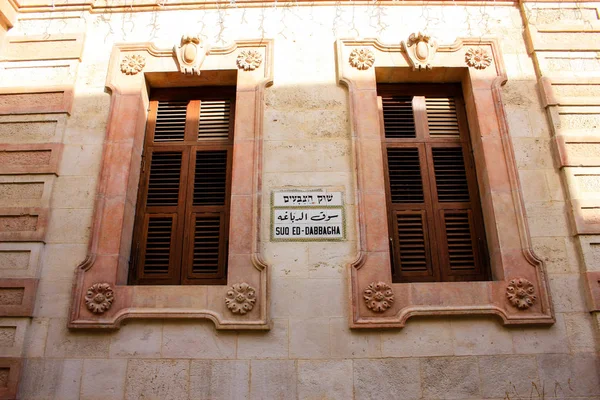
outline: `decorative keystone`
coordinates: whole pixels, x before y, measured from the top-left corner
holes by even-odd
[[[87,289],[87,292],[85,298],[85,302],[88,309],[92,312],[97,314],[101,314],[105,312],[111,308],[114,298],[114,293],[111,287],[108,283],[96,283]]]
[[[239,69],[242,69],[246,71],[252,71],[256,69],[261,65],[262,61],[262,57],[261,53],[255,50],[245,50],[241,51],[237,58],[236,63]]]
[[[127,75],[135,75],[143,70],[146,62],[144,56],[137,54],[132,55],[128,55],[123,58],[120,65],[121,72]]]
[[[432,68],[431,61],[437,51],[438,47],[437,41],[431,38],[431,36],[419,32],[410,35],[407,42],[402,41],[401,46],[407,54],[410,62],[414,70],[426,70]]]
[[[234,284],[228,292],[227,291],[225,302],[229,310],[234,313],[245,314],[253,309],[256,299],[256,293],[255,289],[246,283],[242,283],[240,284]]]
[[[535,302],[537,298],[535,294],[535,290],[534,286],[531,282],[526,279],[522,278],[518,278],[510,281],[506,289],[507,297],[510,303],[516,308],[524,310],[530,308]]]
[[[488,54],[486,50],[482,48],[469,48],[465,54],[465,61],[468,66],[481,70],[486,68],[490,65],[492,61],[492,57]]]
[[[367,286],[363,293],[363,296],[366,303],[367,308],[375,312],[383,312],[390,308],[394,301],[394,295],[392,289],[389,285],[384,282],[373,282]]]
[[[178,62],[180,70],[183,74],[190,75],[200,75],[200,68],[205,58],[209,51],[209,46],[203,42],[199,35],[183,35],[179,46],[174,46],[173,50]]]
[[[373,52],[369,49],[362,48],[360,49],[353,49],[350,54],[349,61],[350,65],[360,70],[366,70],[373,66],[375,59]]]

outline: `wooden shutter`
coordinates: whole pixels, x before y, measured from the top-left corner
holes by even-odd
[[[176,90],[166,90],[153,93],[150,107],[139,188],[132,250],[130,282],[138,284],[226,284],[226,275],[230,196],[233,125],[235,91],[227,88],[185,88]]]
[[[380,85],[381,103],[386,178],[393,278],[397,282],[481,280],[488,278],[488,263],[481,209],[465,116],[459,88],[436,85]]]

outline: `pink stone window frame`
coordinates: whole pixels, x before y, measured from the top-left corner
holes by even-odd
[[[354,262],[350,264],[350,327],[355,328],[372,328],[403,327],[411,316],[460,315],[496,315],[505,325],[522,324],[553,324],[555,320],[543,263],[532,251],[515,160],[501,96],[501,86],[508,81],[498,43],[494,39],[459,39],[451,45],[441,45],[431,60],[432,70],[412,71],[408,56],[399,45],[387,45],[375,39],[358,40],[342,39],[336,42],[337,69],[339,82],[349,88],[353,147],[356,170],[356,188],[358,252]],[[488,242],[493,280],[478,282],[392,283],[389,248],[380,117],[377,102],[377,82],[394,83],[420,82],[429,83],[458,82],[462,85],[475,161]],[[525,278],[534,285],[536,299],[533,305],[525,310],[512,306],[506,294],[511,279]],[[393,301],[385,311],[372,311],[365,302],[364,290],[373,282],[385,282],[393,290]],[[481,48],[492,57],[492,64],[480,70],[466,65],[465,53],[470,48]],[[350,54],[356,48],[370,49],[376,61],[372,67],[362,70],[353,67],[349,62]]]
[[[264,107],[264,89],[272,83],[273,41],[264,39],[237,41],[228,48],[213,48],[203,62],[200,76],[181,74],[172,49],[158,49],[151,43],[116,45],[112,51],[106,85],[111,94],[110,114],[103,152],[101,174],[97,191],[92,231],[87,258],[77,267],[69,324],[69,328],[118,328],[123,320],[130,318],[204,318],[212,320],[218,329],[253,329],[264,330],[270,328],[268,301],[268,267],[262,260],[258,246],[261,199],[262,119]],[[236,85],[236,104],[233,153],[232,188],[227,285],[141,286],[127,285],[127,277],[144,135],[149,103],[148,95],[151,88],[200,86]],[[256,302],[252,310],[243,315],[231,312],[225,305],[226,293],[232,285],[245,282],[256,289]],[[97,283],[108,283],[114,291],[114,300],[108,311],[96,315],[87,309],[84,299],[88,288]],[[262,55],[262,64],[253,71],[239,70],[235,59],[243,50],[254,50]],[[145,64],[141,72],[131,75],[121,72],[120,64],[124,57],[135,54],[144,57]]]

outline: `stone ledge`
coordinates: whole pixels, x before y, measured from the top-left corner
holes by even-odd
[[[57,174],[59,161],[62,153],[63,145],[56,143],[46,143],[42,144],[0,144],[0,174]]]
[[[2,61],[29,61],[46,60],[69,59],[81,59],[84,42],[84,34],[54,34],[52,35],[36,35],[10,36],[6,38],[4,43]]]
[[[7,373],[7,377],[6,386],[0,388],[0,400],[11,400],[16,398],[18,385],[19,380],[21,372],[21,365],[22,361],[18,358],[8,358],[0,357],[0,372]]]
[[[26,87],[0,88],[0,115],[19,114],[48,113],[66,113],[70,115],[74,96],[74,90],[72,86],[49,86],[47,87]]]

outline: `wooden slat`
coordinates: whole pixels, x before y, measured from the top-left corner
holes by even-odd
[[[422,213],[397,213],[396,216],[400,271],[402,275],[413,272],[427,272],[431,269],[428,254],[429,244],[426,232],[426,224]]]
[[[149,179],[146,206],[177,206],[179,197],[182,161],[182,152],[154,152],[151,156],[150,175]]]
[[[475,236],[471,214],[469,210],[455,210],[451,211],[445,210],[443,214],[447,251],[447,267],[450,273],[468,273],[472,274],[477,273],[476,244],[474,241]]]
[[[424,203],[424,198],[423,187],[420,164],[419,148],[387,148],[387,156],[390,190],[392,203]]]
[[[198,128],[198,140],[204,140],[227,139],[229,135],[231,111],[231,101],[228,99],[223,99],[219,100],[202,100],[200,104],[200,116]]]
[[[221,219],[219,214],[212,215],[195,215],[194,239],[192,269],[192,273],[196,274],[207,273],[214,273],[218,272],[220,263],[221,225]]]
[[[205,206],[214,205],[218,206],[225,205],[227,169],[227,150],[214,150],[212,151],[197,151],[196,156],[195,175],[193,197],[193,206]]]
[[[384,119],[385,133],[386,138],[416,138],[415,124],[412,105],[412,96],[395,97],[382,97],[382,103]]]
[[[454,98],[448,97],[428,97],[425,99],[426,103],[427,116],[429,132],[430,136],[455,137],[459,137],[460,133],[456,110],[456,106]]]
[[[144,247],[143,264],[143,273],[145,276],[158,274],[167,275],[171,264],[171,253],[173,230],[173,217],[161,216],[160,217],[151,215],[148,220],[146,242]]]
[[[469,202],[469,191],[463,156],[462,148],[456,147],[450,147],[446,148],[440,147],[433,147],[432,152],[437,194],[437,200],[440,202]]]
[[[159,101],[156,119],[156,125],[154,133],[154,142],[179,142],[184,140],[185,129],[186,121],[187,101]]]

